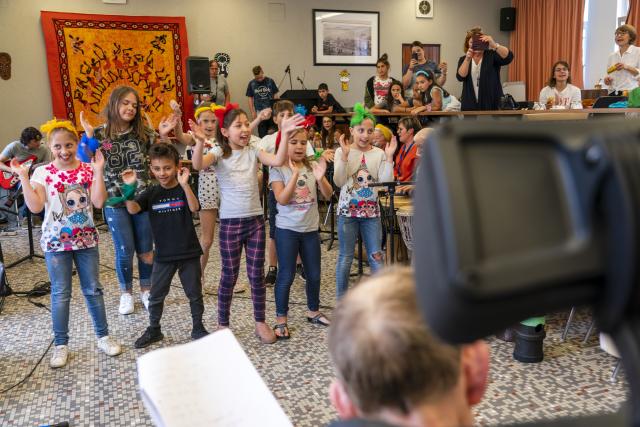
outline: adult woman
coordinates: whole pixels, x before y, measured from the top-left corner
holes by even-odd
[[[510,64],[514,57],[512,52],[506,47],[496,43],[490,35],[483,34],[481,29],[477,27],[467,31],[464,43],[464,50],[466,54],[459,59],[456,76],[459,81],[463,82],[463,88],[461,97],[462,111],[477,110],[498,110],[500,99],[503,95],[502,86],[500,80],[500,67]]]
[[[390,77],[389,74],[390,65],[387,54],[385,52],[378,60],[376,64],[376,75],[367,80],[365,90],[364,103],[367,108],[371,108],[376,105],[380,104],[384,101],[387,94],[393,83],[397,83],[403,85],[398,81]]]
[[[581,92],[579,88],[571,84],[570,69],[569,64],[565,61],[560,60],[553,65],[548,85],[541,90],[539,99],[540,104],[545,105],[549,108],[555,106],[560,106],[573,109],[582,109],[581,96]]]
[[[411,181],[413,177],[414,167],[416,160],[418,146],[414,140],[414,136],[421,130],[422,126],[416,117],[405,116],[400,119],[398,125],[398,137],[401,144],[399,147],[395,158],[394,175],[396,179],[401,182]]]
[[[607,64],[607,75],[604,79],[604,83],[609,87],[610,94],[615,95],[621,95],[624,90],[631,90],[638,87],[638,78],[640,78],[640,48],[634,45],[637,37],[637,33],[635,27],[625,24],[617,28],[615,32],[615,42],[619,49],[611,54],[609,56]]]

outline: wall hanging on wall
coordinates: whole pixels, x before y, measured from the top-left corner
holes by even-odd
[[[215,54],[213,59],[219,64],[219,74],[223,75],[226,79],[228,77],[230,66],[231,59],[229,54],[221,52]]]
[[[345,92],[349,90],[350,72],[349,74],[348,70],[344,69],[339,74],[339,79],[341,83],[341,90]]]
[[[416,17],[421,18],[434,18],[434,0],[416,0]]]
[[[193,115],[193,102],[186,92],[185,82],[186,78],[184,62],[189,53],[184,17],[154,17],[74,14],[41,11],[41,19],[45,41],[54,115],[59,118],[65,117],[79,125],[79,112],[83,110],[93,124],[105,121],[99,114],[105,107],[112,89],[120,85],[132,86],[137,90],[143,108],[157,127],[162,117],[172,113],[169,103],[173,98],[182,106],[185,118]]]
[[[11,76],[11,58],[9,54],[5,52],[0,52],[0,77],[4,80],[9,80]]]
[[[332,10],[321,10],[313,9],[313,16],[314,65],[375,65],[379,55],[379,12],[363,12]]]

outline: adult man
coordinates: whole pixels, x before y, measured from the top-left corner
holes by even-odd
[[[230,95],[228,83],[226,79],[223,75],[219,75],[219,70],[220,68],[218,62],[214,60],[209,60],[209,65],[211,93],[207,94],[198,95],[196,105],[200,104],[202,102],[209,102],[221,105],[225,105],[230,102]]]
[[[257,65],[252,70],[254,77],[249,83],[247,88],[246,95],[249,99],[249,106],[252,120],[256,119],[259,112],[264,109],[270,108],[273,100],[279,98],[278,94],[279,90],[274,81],[270,78],[265,76],[261,66]],[[259,123],[258,130],[259,137],[264,137],[267,133],[270,125],[272,125],[272,120],[265,120]]]
[[[340,302],[333,314],[332,326],[329,331],[329,351],[337,376],[330,387],[330,398],[342,421],[333,426],[388,424],[398,426],[473,426],[472,406],[481,400],[487,385],[489,352],[488,347],[483,341],[457,347],[442,343],[432,335],[424,323],[417,306],[413,273],[408,267],[383,272],[352,289]]]
[[[413,97],[413,88],[415,81],[415,73],[421,70],[431,70],[436,76],[436,83],[442,87],[443,87],[446,82],[447,76],[447,63],[443,61],[439,64],[437,64],[432,60],[426,58],[423,45],[420,41],[413,41],[411,49],[411,59],[409,65],[405,66],[402,71],[403,76],[402,81],[405,91],[405,99]]]
[[[22,163],[29,158],[33,158],[33,164],[41,163],[50,161],[50,151],[46,146],[41,145],[42,135],[39,130],[33,127],[27,127],[22,131],[20,140],[9,143],[0,154],[0,168],[3,172],[12,173],[11,168],[4,163],[15,158]]]

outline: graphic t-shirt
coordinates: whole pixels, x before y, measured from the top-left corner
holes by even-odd
[[[94,225],[90,195],[90,189],[93,178],[93,171],[90,165],[86,163],[80,163],[79,167],[72,170],[60,171],[52,163],[38,167],[31,178],[31,182],[42,185],[46,191],[45,216],[42,226],[42,233],[40,241],[41,247],[44,252],[55,252],[77,250],[95,247],[98,243],[98,234]]]
[[[378,105],[384,101],[387,95],[393,81],[393,79],[389,78],[383,80],[376,76],[375,76],[373,84],[374,94],[374,105]]]
[[[186,195],[182,188],[179,184],[172,188],[166,189],[159,185],[151,185],[135,199],[143,211],[148,211],[155,245],[155,259],[159,262],[167,262],[198,257],[203,253],[197,237]]]
[[[304,168],[299,171],[293,196],[287,205],[277,204],[276,226],[282,229],[286,229],[298,232],[310,232],[318,230],[319,220],[319,214],[317,202],[316,180],[311,169]],[[269,182],[281,181],[285,186],[290,182],[292,176],[292,170],[288,167],[271,167],[269,177]]]
[[[249,82],[245,96],[253,98],[254,106],[256,113],[271,106],[271,101],[278,92],[279,91],[274,81],[270,77],[266,77],[260,82],[254,79]]]
[[[105,157],[105,163],[104,178],[109,198],[122,196],[121,191],[121,187],[123,183],[121,176],[122,172],[128,169],[132,169],[136,173],[137,181],[136,195],[140,194],[151,182],[149,171],[148,151],[155,138],[155,132],[147,128],[148,142],[142,142],[132,130],[121,134],[112,140],[106,136],[104,125],[95,129],[94,137],[100,141],[100,146]],[[124,207],[124,203],[114,206],[117,207]]]

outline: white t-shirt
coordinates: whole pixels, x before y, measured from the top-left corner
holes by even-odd
[[[319,223],[319,215],[317,199],[317,186],[315,177],[312,171],[306,167],[300,170],[292,198],[287,205],[277,204],[276,227],[303,233],[317,231]],[[280,181],[286,186],[292,178],[292,170],[288,167],[272,167],[270,170],[269,182]]]
[[[31,182],[39,184],[44,187],[46,196],[45,207],[45,216],[42,226],[42,233],[40,241],[41,247],[44,252],[55,252],[77,250],[95,247],[98,243],[98,234],[94,225],[90,195],[90,190],[93,179],[93,171],[90,165],[86,163],[80,163],[79,167],[72,170],[60,171],[51,163],[37,167],[31,178]]]
[[[608,74],[613,80],[611,85],[609,86],[610,90],[614,91],[631,90],[639,86],[640,73],[635,76],[626,70],[619,70]],[[630,45],[625,53],[621,56],[619,50],[610,54],[608,58],[607,67],[608,68],[617,63],[622,63],[634,67],[640,71],[640,48],[634,45]]]
[[[581,100],[581,90],[577,87],[568,83],[564,90],[560,91],[553,87],[547,86],[540,91],[539,101],[542,105],[546,104],[548,99],[553,98],[554,105],[561,105],[573,109],[581,109],[583,108]],[[556,95],[559,99],[560,103],[556,104]]]
[[[273,134],[267,135],[262,138],[258,144],[258,148],[263,150],[268,153],[275,154],[276,150],[276,141],[278,132],[274,132]],[[315,155],[315,151],[311,143],[307,142],[306,152],[307,156]]]
[[[377,105],[381,103],[385,100],[389,90],[393,81],[389,76],[386,80],[380,79],[377,75],[374,78],[373,86],[374,96],[374,105]]]
[[[218,181],[221,200],[219,214],[220,219],[243,218],[262,215],[262,207],[260,201],[258,181],[257,177],[258,169],[258,154],[260,150],[257,145],[257,140],[252,138],[249,144],[241,150],[233,150],[228,158],[222,158],[223,152],[219,145],[215,145],[210,152],[214,154],[217,160],[213,165]]]

